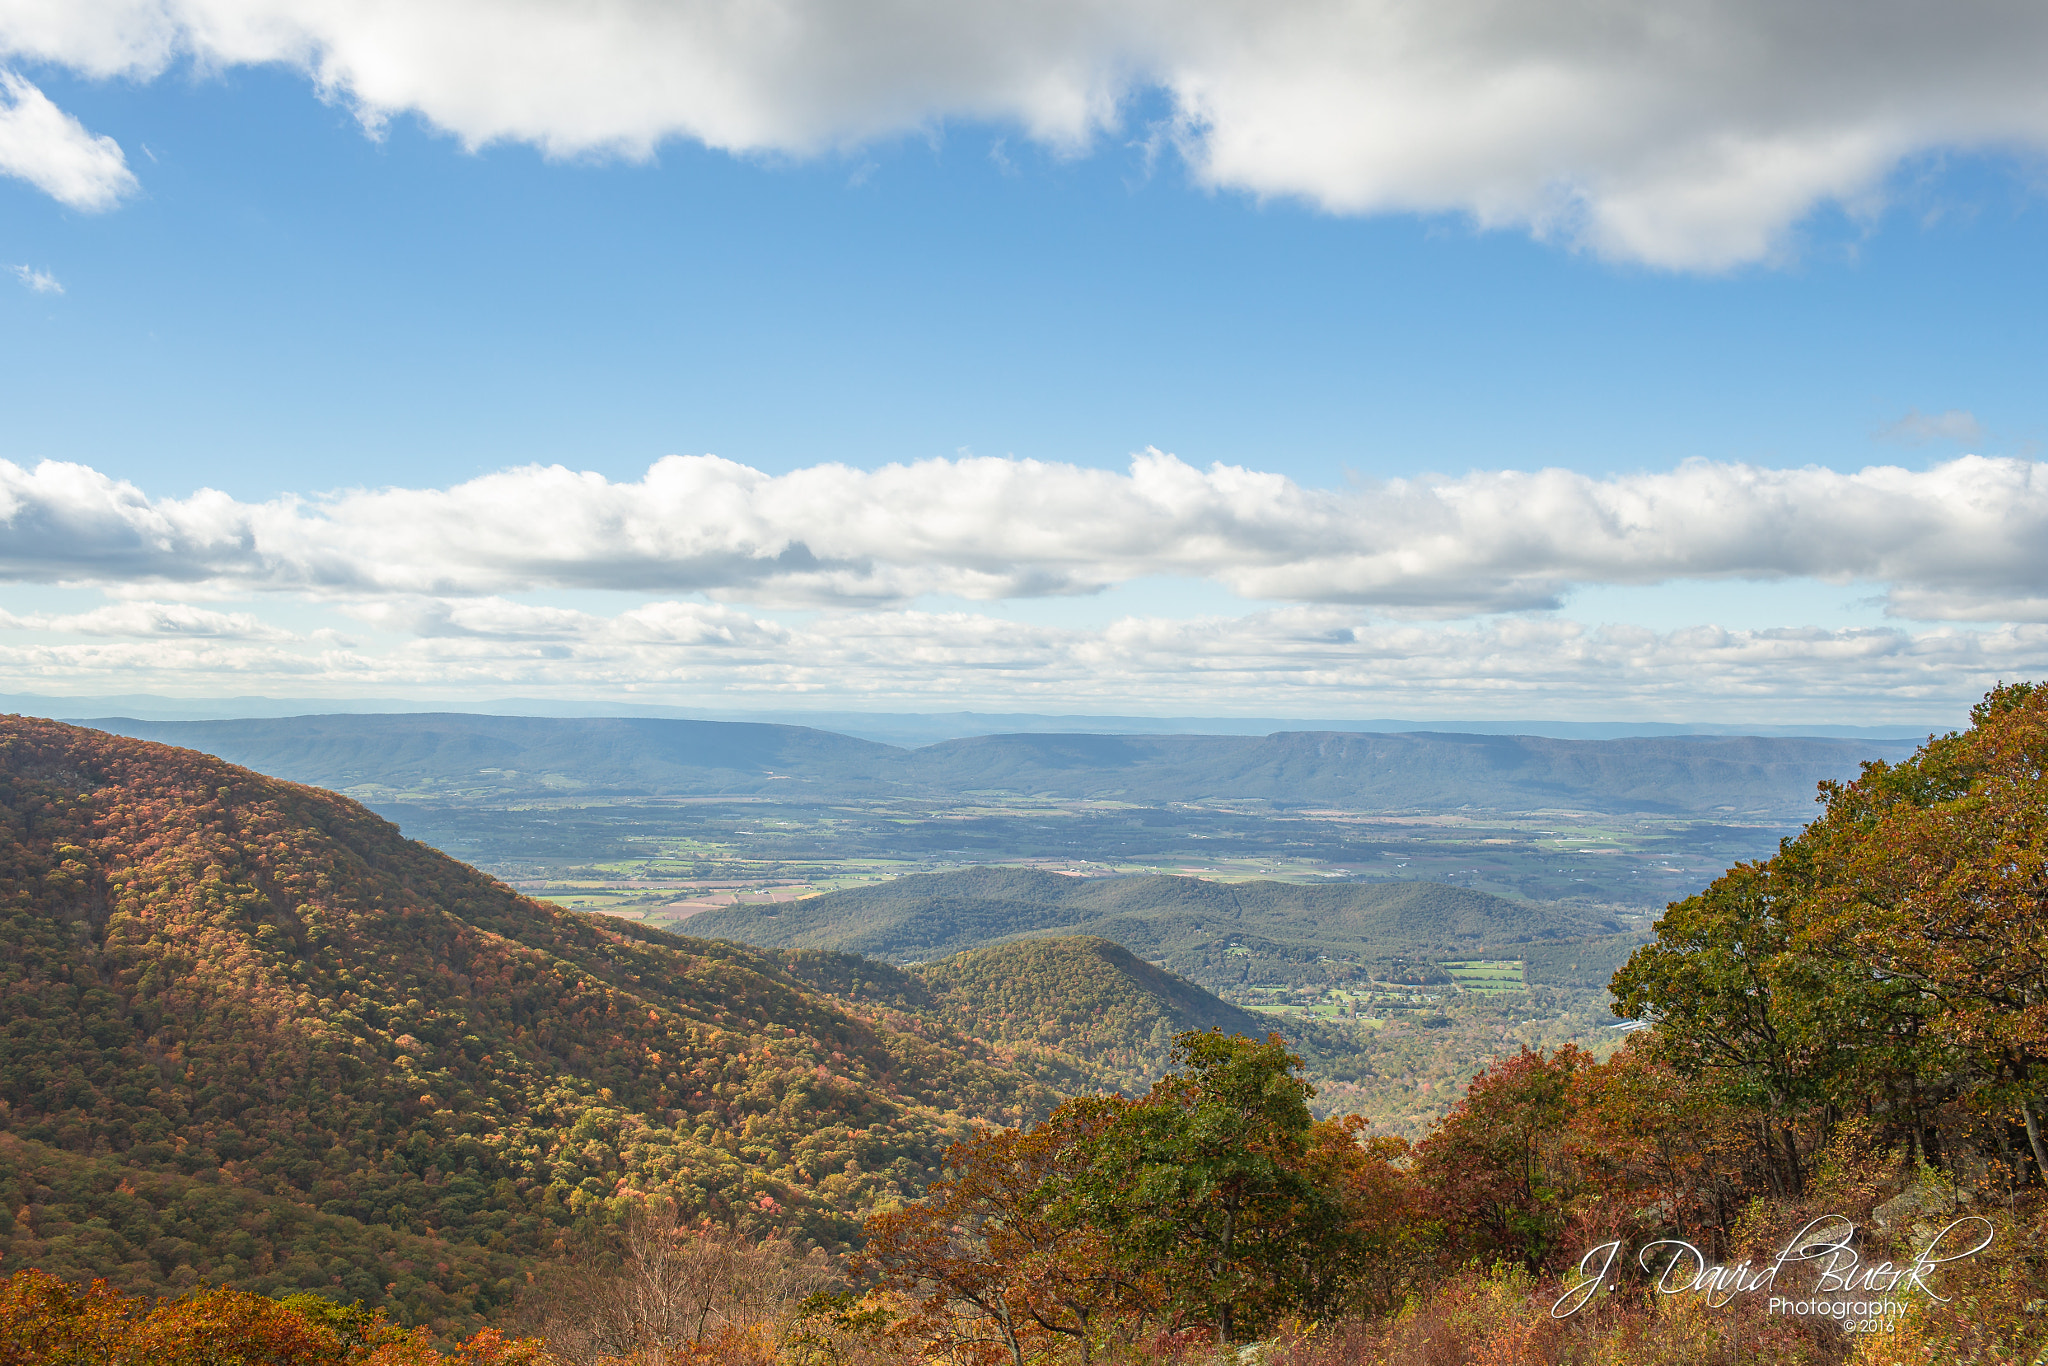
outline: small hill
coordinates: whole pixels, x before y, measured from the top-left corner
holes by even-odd
[[[409,1320],[459,1328],[507,1300],[522,1267],[577,1228],[612,1217],[630,1191],[660,1187],[721,1222],[788,1227],[831,1246],[845,1244],[867,1206],[921,1186],[946,1143],[979,1121],[1012,1122],[1045,1110],[1054,1094],[1002,1064],[995,1051],[932,1020],[828,995],[794,977],[778,957],[737,945],[671,935],[539,904],[419,843],[347,798],[257,775],[209,756],[49,722],[0,717],[0,1271],[33,1263],[66,1274],[108,1275],[129,1289],[174,1288],[202,1278],[267,1291],[316,1288],[390,1307]]]
[[[1142,960],[1118,944],[1093,935],[1018,940],[924,964],[913,972],[927,984],[947,1024],[994,1045],[1014,1067],[1062,1091],[1120,1090],[1136,1095],[1165,1073],[1173,1037],[1182,1031],[1217,1029],[1261,1038],[1273,1022],[1227,1003],[1190,982]]]
[[[1522,903],[1472,890],[1429,883],[1385,882],[1303,886],[1270,882],[1222,883],[1172,876],[1080,879],[1031,870],[979,868],[913,876],[800,901],[703,912],[690,921],[693,931],[767,947],[830,949],[904,961],[933,960],[1000,942],[1034,935],[1088,935],[1108,939],[1210,990],[1248,980],[1276,982],[1326,980],[1339,964],[1384,976],[1435,974],[1438,961],[1618,935],[1621,927],[1581,908]],[[1518,951],[1505,956],[1552,962],[1549,955]]]
[[[1215,1028],[1260,1037],[1273,1028],[1272,1019],[1227,1003],[1197,985],[1142,960],[1118,944],[1094,936],[1059,936],[1012,941],[905,968],[855,954],[808,950],[789,950],[780,956],[794,977],[859,1009],[879,1007],[927,1018],[944,1028],[988,1042],[1009,1065],[1066,1094],[1119,1090],[1136,1094],[1164,1073],[1174,1034]]]

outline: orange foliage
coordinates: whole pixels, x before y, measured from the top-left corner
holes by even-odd
[[[377,1314],[319,1302],[323,1312],[230,1289],[207,1288],[174,1300],[124,1296],[101,1279],[79,1288],[45,1272],[26,1269],[0,1282],[0,1366],[288,1366],[559,1366],[555,1358],[533,1339],[508,1339],[495,1329],[483,1329],[446,1354],[435,1348],[424,1329],[399,1330]]]

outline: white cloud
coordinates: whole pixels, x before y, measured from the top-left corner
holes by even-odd
[[[609,619],[574,609],[523,604],[500,597],[463,600],[406,598],[346,604],[342,610],[353,618],[382,629],[430,639],[473,639],[505,642],[526,641],[601,640],[617,643],[696,646],[781,644],[790,636],[788,630],[722,605],[672,601],[649,603]]]
[[[50,273],[23,264],[12,267],[13,272],[24,287],[35,293],[50,293],[61,294],[65,292],[61,283]]]
[[[273,628],[252,613],[224,613],[180,603],[134,601],[111,604],[79,614],[35,614],[20,616],[0,610],[0,629],[21,629],[93,636],[157,637],[183,639],[291,640],[290,633]]]
[[[971,457],[861,470],[829,463],[774,476],[713,457],[667,457],[631,483],[550,466],[507,470],[446,489],[390,489],[245,504],[216,491],[163,500],[83,466],[46,462],[29,470],[0,460],[0,579],[99,585],[131,595],[178,583],[181,597],[290,591],[383,604],[367,612],[439,612],[432,635],[552,634],[580,628],[571,617],[510,604],[417,608],[407,598],[481,599],[543,589],[607,589],[783,606],[899,605],[930,593],[977,599],[1083,594],[1149,575],[1212,579],[1247,599],[1367,605],[1401,616],[1445,617],[1548,608],[1579,584],[1642,585],[1674,580],[1815,578],[1882,585],[1890,612],[1916,619],[2048,620],[2048,464],[1966,456],[1919,471],[1880,465],[1854,472],[1691,461],[1670,471],[1598,478],[1565,470],[1496,471],[1343,490],[1306,489],[1277,474],[1221,465],[1199,470],[1163,453],[1145,452],[1124,473],[1043,462]],[[685,633],[736,629],[725,620],[699,615],[660,626]]]
[[[1349,609],[1301,606],[1224,619],[1128,619],[1092,632],[1033,626],[966,613],[886,612],[828,614],[799,629],[761,621],[730,640],[650,640],[629,618],[589,616],[542,639],[509,634],[421,636],[375,652],[358,647],[180,638],[0,646],[0,675],[12,690],[78,693],[224,690],[290,695],[535,696],[768,704],[837,704],[1214,713],[1234,709],[1271,709],[1280,713],[1382,715],[1451,710],[1468,715],[1649,715],[1754,718],[1763,704],[1777,717],[1920,716],[1938,708],[1958,709],[1999,678],[2048,676],[2048,628],[1725,631],[1711,626],[1661,633],[1630,627],[1593,628],[1553,617],[1500,619],[1461,627],[1365,622]],[[656,604],[691,617],[697,604]]]
[[[1916,409],[1910,409],[1902,417],[1881,427],[1877,434],[1880,439],[1918,446],[1932,441],[1966,442],[1980,439],[1985,432],[1973,413],[1966,410],[1952,409],[1935,414],[1922,413]]]
[[[0,173],[25,180],[69,207],[90,212],[110,209],[138,187],[119,145],[111,138],[92,134],[75,118],[59,109],[34,85],[14,73],[0,70]],[[23,281],[38,289],[57,287],[54,279],[37,271],[32,279],[23,266]]]
[[[565,156],[594,151],[643,157],[672,137],[738,152],[817,152],[969,118],[1013,123],[1046,144],[1079,151],[1121,124],[1139,92],[1162,90],[1173,113],[1170,133],[1202,181],[1221,188],[1301,198],[1337,212],[1456,212],[1655,265],[1713,269],[1772,256],[1793,224],[1825,201],[1867,209],[1901,161],[1932,149],[2048,147],[2048,99],[2038,79],[2048,8],[1993,0],[1878,4],[1862,0],[1432,0],[1022,0],[1002,5],[933,0],[369,0],[19,0],[0,15],[0,51],[104,76],[151,77],[185,56],[206,67],[275,62],[297,67],[372,126],[409,111],[475,145],[510,138]]]

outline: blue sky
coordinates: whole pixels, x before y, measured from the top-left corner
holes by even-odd
[[[1950,718],[1989,681],[2043,667],[2040,524],[2045,211],[2026,127],[1948,137],[1939,118],[1860,171],[1828,168],[1778,210],[1748,179],[1697,192],[1662,180],[1653,145],[1586,179],[1580,225],[1559,227],[1475,170],[1469,185],[1387,192],[1436,204],[1357,207],[1346,168],[1375,149],[1232,163],[1229,130],[1267,118],[1263,105],[1213,96],[1192,146],[1188,90],[1258,84],[1239,72],[1131,85],[1076,136],[1031,100],[931,95],[902,115],[851,103],[819,113],[764,75],[742,135],[705,112],[616,111],[569,73],[528,111],[475,98],[456,67],[393,94],[376,83],[376,36],[315,35],[329,56],[234,60],[192,38],[136,60],[0,17],[1,64],[69,119],[114,188],[92,203],[25,160],[0,185],[0,375],[12,466],[0,691],[483,698],[518,692],[744,705],[1415,715],[1870,722]],[[842,566],[836,580],[703,570],[697,540],[616,565],[607,536],[712,535],[721,497],[694,484],[621,532],[638,480],[665,456],[715,455],[768,479],[948,461],[909,483],[747,492],[755,538],[718,554],[787,564],[791,544]],[[1276,478],[1317,505],[1296,555],[1288,505],[1205,484],[1200,517],[1145,501],[1160,527],[1098,554],[1065,509],[1108,506],[1145,450]],[[607,509],[536,569],[504,549],[550,502],[455,496],[465,482],[539,464],[602,475]],[[1587,507],[1650,496],[1662,510],[1583,563],[1565,510],[1529,503],[1535,547],[1508,565],[1486,548],[1517,504],[1497,475],[1569,470]],[[396,574],[393,553],[325,495],[415,490],[410,544],[432,548],[502,515],[501,538]],[[239,536],[321,544],[327,567],[228,565],[199,542]],[[1049,467],[1046,510],[985,501],[993,459]],[[951,490],[875,543],[849,528],[904,506],[903,488]],[[96,494],[32,475],[44,460],[85,467],[106,485]],[[1699,465],[1753,474],[1731,502],[1712,480],[1659,484]],[[138,560],[133,544],[169,515],[181,550]],[[1856,473],[1882,464],[1910,478],[1875,493]],[[1432,475],[1466,491],[1415,504]],[[614,122],[581,133],[579,99]],[[668,604],[661,631],[621,622]]]

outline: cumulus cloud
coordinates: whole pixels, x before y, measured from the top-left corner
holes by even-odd
[[[1493,471],[1340,490],[1307,489],[1278,474],[1219,464],[1202,470],[1153,450],[1121,472],[1007,458],[939,460],[865,470],[828,463],[774,476],[712,456],[664,458],[633,482],[553,466],[510,469],[445,489],[385,489],[245,504],[216,491],[163,499],[77,464],[0,465],[0,579],[101,585],[133,593],[180,583],[185,595],[288,591],[371,602],[392,620],[427,611],[439,636],[580,630],[571,617],[505,602],[421,607],[410,599],[482,599],[543,589],[609,589],[798,608],[902,604],[929,594],[985,599],[1084,594],[1152,574],[1210,579],[1249,599],[1370,606],[1395,615],[1444,618],[1555,607],[1574,586],[1713,579],[1866,581],[1884,586],[1890,611],[1916,619],[2048,620],[2048,464],[1967,455],[1920,471],[1880,465],[1853,472],[1694,461],[1669,471],[1598,478],[1565,470]],[[646,631],[713,632],[739,629],[733,621],[702,614],[641,623]]]
[[[62,284],[50,273],[23,264],[12,267],[13,272],[24,287],[35,293],[65,293]]]
[[[0,14],[0,51],[104,76],[150,77],[186,57],[205,67],[275,62],[299,68],[371,127],[409,111],[475,145],[517,139],[561,156],[595,151],[643,157],[672,137],[738,152],[818,152],[964,118],[1003,121],[1061,149],[1082,150],[1125,122],[1136,95],[1159,91],[1170,111],[1164,133],[1208,185],[1305,200],[1336,212],[1456,212],[1655,265],[1714,269],[1770,256],[1801,217],[1825,201],[1867,208],[1901,160],[1937,148],[2039,149],[2048,144],[2048,98],[2037,79],[2048,9],[1993,0],[1558,0],[1524,5],[1488,0],[1031,0],[989,6],[938,0],[789,0],[772,6],[737,0],[390,0],[344,5],[307,0],[43,0]]]
[[[70,207],[90,212],[111,209],[138,187],[120,147],[112,138],[92,134],[77,119],[58,108],[39,88],[12,72],[0,71],[0,173],[26,181]],[[20,267],[23,282],[38,290],[61,289],[52,277]]]

